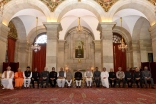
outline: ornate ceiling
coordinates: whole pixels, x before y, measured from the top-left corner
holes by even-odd
[[[49,8],[51,12],[54,12],[55,8],[61,3],[65,0],[39,0],[46,4],[48,8]]]
[[[113,5],[114,4],[118,1],[120,0],[93,0],[96,1],[107,13],[109,10]],[[58,5],[62,3],[62,2],[66,0],[39,0],[42,1],[46,6],[47,4],[47,6],[50,10],[51,12],[55,12],[54,11]],[[10,1],[12,0],[0,0],[0,4],[3,3],[4,5]],[[148,1],[155,5],[156,5],[156,0],[146,0]],[[77,1],[81,2],[81,0],[79,0]]]
[[[94,0],[99,4],[100,4],[103,9],[107,12],[108,12],[112,5],[118,1],[119,0]]]
[[[3,3],[4,5],[10,1],[12,0],[0,0],[0,4]]]
[[[147,0],[149,1],[153,4],[156,5],[156,0]]]

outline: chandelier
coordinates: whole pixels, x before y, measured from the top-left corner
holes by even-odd
[[[78,27],[77,25],[76,29],[78,32],[83,31],[83,28],[80,24],[80,16],[78,19]]]
[[[40,50],[41,48],[42,47],[37,44],[39,43],[35,43],[35,44],[31,46],[31,49],[35,51],[36,52]],[[38,17],[36,17],[36,37],[37,35],[37,31],[38,21]]]
[[[127,48],[127,46],[124,42],[123,36],[121,34],[122,38],[121,42],[118,46],[118,49],[122,51],[123,53]],[[121,25],[121,29],[122,27],[122,17],[120,17]]]

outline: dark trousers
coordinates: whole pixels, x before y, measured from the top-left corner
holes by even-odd
[[[137,80],[135,78],[135,82],[138,88],[141,87],[143,87],[142,84],[142,80],[141,79]],[[140,82],[140,86],[139,85]]]
[[[127,78],[126,81],[128,85],[128,87],[132,87],[133,81],[133,79],[128,80]]]
[[[101,78],[95,78],[96,87],[100,87],[100,81],[101,83],[100,79]]]
[[[46,86],[48,86],[49,81],[48,77],[47,79],[41,79],[41,85],[43,88],[43,83],[46,82]]]
[[[147,81],[150,81],[152,86],[153,87],[154,87],[154,83],[153,78],[148,79],[150,80],[144,79],[146,87],[147,87]]]
[[[111,87],[115,87],[116,83],[116,79],[112,80],[113,79],[109,79],[109,82]]]
[[[117,79],[117,81],[120,88],[120,84],[122,81],[123,85],[122,87],[126,86],[125,85],[125,79],[124,78],[122,79]]]
[[[56,85],[56,79],[53,80],[49,79],[49,84],[50,82],[51,87],[55,87]]]
[[[34,89],[34,81],[37,81],[38,86],[39,88],[39,79],[35,78],[34,79],[34,80],[31,78],[31,82],[33,86]]]

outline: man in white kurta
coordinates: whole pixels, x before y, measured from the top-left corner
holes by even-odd
[[[2,75],[1,83],[3,86],[2,90],[3,89],[9,89],[13,90],[14,88],[13,87],[13,83],[14,73],[15,72],[11,71],[11,67],[9,65],[7,68],[7,71],[4,71]]]
[[[63,88],[65,84],[66,72],[62,70],[64,69],[62,68],[60,68],[60,70],[57,75],[58,75],[57,81],[58,87]]]
[[[104,66],[102,73],[101,71],[101,76],[102,86],[107,87],[105,88],[109,88],[109,84],[108,80],[109,74],[106,70],[106,68]]]
[[[23,72],[24,82],[24,87],[26,88],[30,86],[31,79],[32,75],[32,71],[31,73],[30,68],[28,65],[26,71]]]
[[[86,69],[88,70],[84,73],[85,80],[86,78],[87,87],[92,87],[92,79],[93,75],[91,70],[90,69]]]

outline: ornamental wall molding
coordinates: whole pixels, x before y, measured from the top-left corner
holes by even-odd
[[[55,12],[54,11],[58,5],[62,3],[62,2],[66,0],[39,0],[42,1],[46,6],[47,4],[47,6],[50,10],[51,12]]]
[[[95,1],[106,11],[104,12],[108,12],[111,7],[118,1],[120,0],[93,0]]]
[[[154,5],[156,5],[156,0],[146,0],[152,3]]]
[[[4,5],[11,1],[12,0],[0,0],[0,4],[4,3],[2,4]]]

